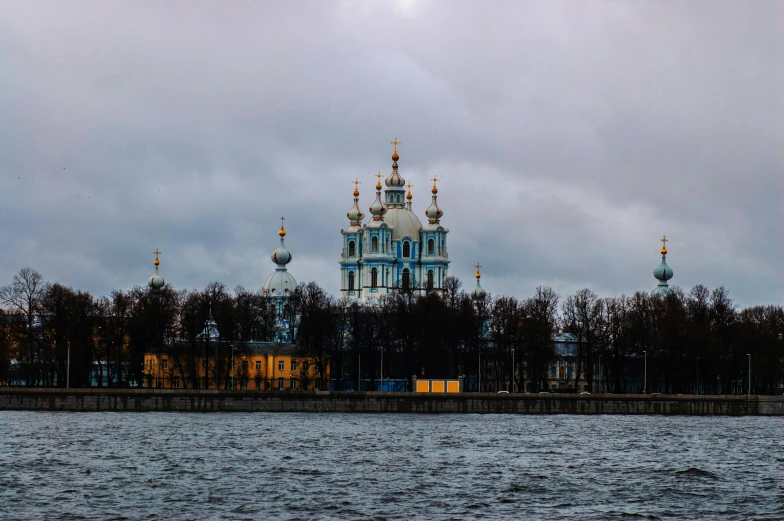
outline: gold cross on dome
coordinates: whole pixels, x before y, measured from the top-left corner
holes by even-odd
[[[397,140],[397,137],[393,138],[395,139],[389,144],[393,144],[394,148],[395,153],[396,152],[397,146],[401,144],[403,144]]]
[[[378,181],[380,184],[381,176],[382,178],[380,171],[379,171],[377,175]]]
[[[411,182],[407,183],[408,188],[408,192],[411,193],[411,188],[415,187],[414,186]]]
[[[155,248],[157,249],[153,252],[156,256],[156,258],[163,252],[160,252],[158,248]]]
[[[358,179],[357,177],[353,183],[355,184],[355,188],[358,189],[358,184],[362,184],[361,183]]]
[[[478,262],[475,266],[478,272],[480,270],[482,266],[481,266]]]
[[[666,239],[666,235],[664,236],[663,236],[661,240],[663,248],[666,248],[666,242],[668,242],[668,239]]]
[[[439,180],[437,178],[434,174],[434,177],[429,180],[432,180],[434,184],[434,188],[436,186],[436,182]]]

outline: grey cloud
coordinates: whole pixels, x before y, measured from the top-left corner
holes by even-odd
[[[340,235],[351,200],[351,181],[359,176],[363,211],[373,201],[374,172],[389,173],[390,138],[401,138],[401,173],[415,182],[415,209],[420,216],[429,203],[428,176],[443,178],[439,201],[450,229],[452,272],[472,287],[474,262],[481,261],[487,291],[525,296],[538,284],[549,283],[562,294],[585,285],[607,295],[654,287],[660,234],[668,234],[675,284],[726,285],[742,304],[780,302],[784,294],[780,272],[782,204],[782,40],[778,2],[492,2],[409,1],[403,2],[171,3],[81,2],[78,9],[55,2],[0,4],[0,232],[0,284],[24,265],[34,266],[49,278],[99,293],[143,283],[152,271],[152,249],[163,249],[161,272],[177,287],[202,287],[211,279],[258,288],[271,270],[279,215],[287,216],[287,244],[295,256],[290,269],[298,281],[315,280],[335,293]]]

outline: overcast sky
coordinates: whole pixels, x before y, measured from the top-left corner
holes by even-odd
[[[153,271],[153,250],[161,248],[161,274],[177,288],[202,288],[211,280],[258,289],[272,270],[280,216],[285,214],[292,273],[299,283],[314,280],[334,294],[339,288],[340,229],[347,225],[354,177],[359,177],[363,212],[374,199],[375,172],[390,173],[391,138],[400,138],[400,174],[414,184],[414,210],[422,221],[429,202],[428,178],[438,174],[442,224],[449,228],[451,270],[470,290],[476,261],[483,265],[482,285],[491,293],[528,297],[537,285],[550,285],[563,296],[585,286],[605,297],[654,288],[661,236],[667,234],[672,283],[688,289],[697,284],[727,287],[740,305],[781,303],[784,298],[782,251],[784,111],[784,4],[777,1],[489,1],[388,1],[77,2],[0,0],[0,284],[7,284],[24,265],[36,268],[48,279],[100,294],[144,284]]]

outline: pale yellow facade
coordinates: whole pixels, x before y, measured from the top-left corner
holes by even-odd
[[[171,353],[145,353],[144,358],[144,387],[168,389],[224,389],[266,391],[312,390],[317,388],[317,382],[321,376],[318,366],[311,357],[297,356],[291,353],[263,354],[236,354],[227,356],[220,360],[211,356],[206,364],[205,357],[183,356]],[[328,363],[326,369],[328,382]]]

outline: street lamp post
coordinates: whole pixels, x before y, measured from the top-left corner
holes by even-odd
[[[750,354],[747,354],[748,360],[748,396],[750,396],[751,386],[751,363]]]
[[[602,368],[602,355],[599,355],[599,392],[602,393],[604,392],[604,388],[602,385],[602,375],[603,377]]]
[[[380,368],[380,386],[379,390],[383,392],[383,343],[381,346],[381,356],[380,363],[381,361]]]
[[[512,393],[516,392],[515,391],[515,350],[513,346],[512,355]]]
[[[358,356],[358,391],[361,391],[361,351]]]
[[[647,394],[647,352],[648,351],[644,350],[644,379],[643,394]]]
[[[68,341],[67,346],[68,346],[67,353],[67,370],[66,385],[67,389],[69,388],[70,380],[70,341]]]
[[[479,352],[478,355],[478,392],[481,392],[481,352]]]
[[[697,357],[697,370],[696,389],[696,394],[699,395],[699,383],[700,385],[699,376],[699,365],[700,357]]]
[[[231,376],[232,390],[236,390],[235,376],[234,357],[234,344],[231,344],[231,363],[230,367],[231,371]]]

